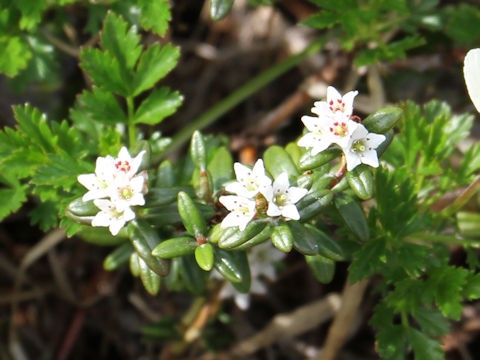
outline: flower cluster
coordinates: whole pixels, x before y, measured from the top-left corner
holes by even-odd
[[[266,175],[263,161],[259,158],[252,169],[237,162],[233,165],[237,180],[225,186],[225,190],[236,195],[221,196],[219,200],[230,212],[222,222],[222,228],[238,226],[243,231],[247,225],[258,213],[259,208],[263,209],[267,205],[266,215],[272,217],[282,216],[287,220],[298,220],[300,216],[295,205],[309,190],[290,186],[287,172],[281,174],[272,182],[271,178]]]
[[[220,293],[220,298],[225,299],[233,297],[236,305],[242,310],[246,310],[250,304],[250,294],[266,295],[267,291],[266,281],[274,281],[276,278],[276,270],[274,264],[284,258],[286,254],[283,252],[276,249],[271,242],[265,242],[253,247],[248,253],[248,262],[250,267],[251,283],[249,293],[240,293],[230,282],[226,282]],[[222,275],[216,271],[212,271],[212,277],[218,279],[223,279]]]
[[[385,139],[385,135],[371,133],[361,124],[352,120],[353,104],[354,99],[358,92],[353,90],[343,96],[333,87],[329,86],[327,89],[327,100],[314,102],[314,106],[311,110],[318,117],[306,116],[302,116],[302,121],[309,131],[304,136],[300,138],[297,144],[302,147],[311,148],[311,155],[313,156],[325,150],[332,144],[337,144],[344,152],[347,165],[347,170],[350,171],[362,163],[375,167],[379,165],[377,154],[375,150]]]
[[[142,161],[145,151],[142,151],[133,159],[126,148],[122,147],[116,159],[111,156],[101,157],[97,158],[95,172],[94,174],[83,174],[78,176],[78,181],[89,190],[82,198],[83,202],[93,200],[94,204],[101,210],[95,216],[92,221],[92,226],[103,227],[108,227],[112,235],[117,235],[125,223],[135,218],[135,213],[130,207],[145,204],[145,200],[143,195],[147,192],[147,176],[146,172],[137,173]]]

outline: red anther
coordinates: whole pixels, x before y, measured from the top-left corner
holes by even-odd
[[[338,126],[338,122],[336,122],[332,125],[337,126]]]
[[[341,104],[342,103],[342,99],[337,99],[337,102]]]
[[[330,105],[334,105],[332,104],[334,103],[332,99],[329,103]]]

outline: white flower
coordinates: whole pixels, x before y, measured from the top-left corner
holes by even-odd
[[[312,108],[312,112],[320,116],[329,116],[340,113],[348,118],[352,115],[353,109],[353,102],[355,97],[358,93],[358,91],[351,91],[342,96],[334,87],[330,86],[327,89],[327,101],[318,101],[314,103],[314,107]]]
[[[328,124],[326,126],[328,127],[328,131],[326,136],[331,143],[336,143],[342,148],[346,146],[349,142],[352,134],[358,126],[360,124],[350,119],[343,114],[339,112],[332,117],[327,120]]]
[[[375,149],[387,138],[382,134],[369,133],[367,129],[359,123],[358,126],[352,134],[348,145],[343,149],[347,164],[347,170],[350,171],[362,163],[375,167],[379,165],[377,153]]]
[[[78,181],[89,190],[88,192],[83,195],[82,200],[85,201],[96,199],[104,198],[108,196],[109,187],[112,185],[114,178],[114,169],[113,165],[109,159],[103,157],[99,157],[96,161],[96,166],[94,174],[82,174],[77,177]]]
[[[331,140],[327,135],[329,131],[327,126],[329,122],[324,119],[320,119],[319,117],[302,116],[301,120],[309,131],[309,132],[300,138],[297,143],[300,147],[312,148],[311,155],[313,156],[323,151],[328,148],[331,144]]]
[[[238,226],[241,231],[245,229],[248,223],[252,220],[256,213],[256,201],[240,196],[230,195],[228,196],[221,196],[218,201],[225,206],[230,212],[223,220],[221,224],[221,228],[233,227]]]
[[[97,213],[92,222],[92,226],[97,227],[108,227],[113,236],[117,235],[125,223],[135,218],[135,214],[130,208],[126,208],[120,212],[117,210],[115,205],[112,201],[104,199],[95,199],[94,203],[101,211]]]
[[[126,175],[131,179],[136,173],[141,164],[143,157],[146,152],[147,151],[143,150],[134,158],[132,158],[129,152],[126,147],[122,147],[118,155],[114,160],[114,166],[118,173],[122,173]]]
[[[143,194],[144,190],[145,180],[143,176],[141,175],[134,176],[133,178],[129,178],[127,174],[118,174],[115,179],[114,184],[109,189],[109,195],[117,210],[118,211],[123,211],[131,206],[144,205],[145,201]]]
[[[471,99],[474,105],[478,112],[480,112],[480,49],[471,49],[467,54],[464,61],[464,76],[468,92]]]
[[[249,198],[253,198],[260,192],[262,188],[267,187],[271,185],[271,180],[265,173],[264,165],[262,160],[258,159],[252,169],[240,163],[236,162],[234,165],[234,170],[236,175],[237,181],[229,184],[225,187],[225,191]]]
[[[295,220],[299,220],[300,216],[296,207],[294,204],[297,202],[308,193],[307,189],[296,187],[290,187],[288,175],[285,171],[277,177],[274,182],[272,187],[264,189],[263,194],[268,202],[267,216],[283,216],[288,220],[292,219]]]

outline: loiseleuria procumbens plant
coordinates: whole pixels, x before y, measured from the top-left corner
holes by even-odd
[[[473,249],[478,245],[470,226],[478,214],[458,212],[472,194],[470,190],[448,205],[438,205],[447,194],[475,184],[480,163],[480,145],[467,149],[458,165],[451,160],[458,152],[456,144],[468,136],[474,118],[470,115],[453,115],[448,105],[434,100],[421,107],[409,101],[396,107],[382,108],[363,119],[355,114],[356,90],[343,94],[329,85],[326,96],[296,121],[303,128],[287,146],[270,145],[253,164],[235,163],[226,138],[193,132],[188,153],[174,163],[162,158],[171,141],[152,129],[167,117],[174,114],[184,99],[177,91],[156,85],[177,65],[180,49],[170,44],[143,45],[137,28],[112,11],[105,17],[97,48],[85,46],[80,53],[80,67],[91,78],[91,88],[82,92],[70,112],[70,121],[52,122],[30,105],[13,107],[18,127],[0,131],[0,181],[5,184],[0,212],[2,218],[17,210],[30,195],[39,200],[31,218],[44,230],[61,226],[69,236],[76,235],[89,242],[115,247],[103,262],[106,270],[114,270],[128,264],[133,275],[140,278],[147,292],[155,296],[163,286],[169,291],[187,291],[202,299],[209,294],[221,299],[233,297],[241,309],[249,308],[250,294],[265,294],[277,274],[274,265],[294,250],[302,255],[318,281],[327,283],[333,280],[337,262],[349,262],[349,282],[375,277],[375,291],[381,295],[370,323],[377,331],[377,351],[384,359],[406,359],[409,353],[422,360],[443,359],[440,338],[449,331],[448,319],[460,319],[464,300],[480,299],[479,262]],[[166,1],[151,7],[144,0],[140,20],[142,26],[164,36],[170,15]],[[465,78],[471,99],[478,110],[479,58],[478,49],[470,52],[465,60]],[[451,266],[449,252],[451,244],[463,245],[468,255],[469,267]],[[286,69],[319,48],[317,43],[279,68]]]

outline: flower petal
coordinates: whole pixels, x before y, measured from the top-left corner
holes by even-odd
[[[469,96],[478,112],[480,112],[480,49],[471,49],[467,54],[464,61],[464,76]]]
[[[369,133],[366,137],[368,145],[373,149],[375,149],[381,144],[385,141],[386,138],[385,135],[372,133]]]
[[[349,150],[344,151],[344,152],[347,165],[347,171],[350,171],[354,169],[354,168],[362,163],[362,161],[359,155],[356,153]]]
[[[298,210],[295,205],[291,204],[289,204],[282,207],[282,216],[283,216],[288,219],[297,220],[301,219],[300,218],[300,216]]]
[[[378,156],[376,151],[374,150],[367,150],[362,153],[361,159],[362,163],[366,164],[375,168],[379,166]]]
[[[290,187],[287,192],[287,194],[288,202],[294,204],[300,200],[302,198],[308,193],[308,190],[304,188],[296,187]]]

